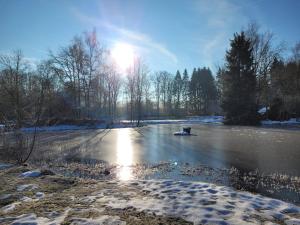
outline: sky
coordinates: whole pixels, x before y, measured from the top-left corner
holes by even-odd
[[[102,45],[110,49],[118,43],[126,43],[133,47],[136,54],[140,55],[151,71],[165,70],[174,73],[178,70],[183,71],[186,67],[190,73],[194,67],[210,67],[214,73],[219,65],[223,65],[225,53],[229,46],[229,42],[235,32],[239,32],[250,22],[256,21],[260,26],[262,31],[269,31],[275,33],[275,43],[284,42],[289,50],[300,38],[300,0],[179,0],[71,0],[0,0],[0,53],[9,53],[13,50],[21,49],[26,58],[36,61],[47,58],[49,50],[56,51],[61,47],[68,45],[75,35],[80,35],[84,32],[96,29],[98,38]]]

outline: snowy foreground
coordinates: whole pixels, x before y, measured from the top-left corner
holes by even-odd
[[[97,200],[106,202],[107,205],[113,208],[120,208],[133,207],[142,211],[153,212],[158,215],[173,216],[178,216],[195,224],[245,224],[258,223],[263,221],[282,222],[286,224],[300,224],[300,207],[277,200],[245,192],[238,192],[230,188],[201,182],[184,182],[151,180],[149,181],[133,181],[126,184],[122,183],[119,185],[134,186],[148,194],[142,198],[131,192],[123,194],[129,196],[129,200],[125,200],[119,197],[109,196],[109,190],[100,191],[96,196]]]
[[[245,192],[236,191],[231,188],[202,182],[185,182],[165,180],[106,181],[94,182],[77,187],[77,191],[73,191],[76,187],[68,189],[62,192],[48,193],[44,194],[40,189],[39,184],[32,182],[40,179],[34,176],[29,178],[20,175],[23,184],[15,187],[20,198],[14,202],[1,208],[0,211],[0,224],[62,224],[60,223],[73,224],[145,224],[141,218],[141,215],[164,218],[178,218],[177,222],[170,220],[163,220],[162,224],[179,224],[191,222],[193,224],[300,224],[300,207],[289,203]],[[58,205],[54,207],[58,211],[47,209],[51,206],[49,202],[54,200],[52,204],[57,204],[64,199],[63,208]],[[28,206],[28,204],[32,204],[26,213],[18,213]],[[8,198],[9,194],[1,194],[0,199]],[[158,224],[158,222],[148,222],[146,224]],[[29,198],[26,193],[33,193]],[[42,207],[46,212],[40,212]],[[44,177],[41,182],[45,181]]]

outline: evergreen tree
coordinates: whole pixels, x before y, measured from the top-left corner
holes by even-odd
[[[216,100],[217,95],[217,91],[214,78],[210,69],[205,67],[203,68],[194,69],[194,70],[192,74],[190,85],[190,98],[191,106],[194,112],[194,113],[207,115],[209,112],[209,107],[210,103],[214,100]]]
[[[175,97],[175,109],[177,110],[179,109],[181,104],[180,103],[181,99],[182,87],[182,81],[180,72],[177,70],[174,80],[174,84],[173,88]]]
[[[204,67],[200,72],[202,80],[201,87],[201,93],[203,101],[203,112],[206,116],[209,112],[208,111],[209,106],[212,101],[216,100],[217,94],[217,92],[214,78],[210,69]]]
[[[257,112],[256,95],[256,77],[253,68],[253,58],[252,53],[251,42],[245,36],[244,31],[239,34],[235,34],[233,41],[231,39],[230,50],[226,52],[226,70],[223,76],[223,90],[222,107],[224,111],[225,115],[225,124],[254,125],[259,123],[259,120]]]
[[[190,101],[191,107],[194,113],[200,113],[200,108],[201,104],[200,99],[199,79],[199,74],[195,67],[192,73],[190,85]]]
[[[190,83],[188,73],[186,69],[185,69],[183,73],[182,84],[182,95],[183,103],[186,115],[188,112],[189,96],[189,89]]]

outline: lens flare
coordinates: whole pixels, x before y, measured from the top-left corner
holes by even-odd
[[[121,70],[125,70],[129,68],[133,65],[134,59],[134,50],[132,46],[126,43],[116,43],[112,50],[111,55],[113,59],[120,68]]]

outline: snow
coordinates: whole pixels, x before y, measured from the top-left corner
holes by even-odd
[[[71,220],[72,222],[71,224],[91,225],[112,224],[110,225],[126,225],[126,222],[120,220],[120,217],[116,216],[115,216],[104,215],[94,219],[80,218],[74,218]]]
[[[191,135],[189,133],[182,131],[178,131],[180,132],[175,132],[174,135],[179,136],[186,136]]]
[[[124,209],[128,207],[132,207],[138,210],[164,216],[171,216],[180,217],[195,224],[256,224],[264,221],[277,222],[277,221],[289,223],[299,220],[296,215],[300,213],[300,207],[278,200],[246,192],[236,191],[231,188],[207,183],[197,182],[186,182],[163,180],[150,180],[146,181],[132,181],[118,184],[125,187],[132,186],[144,193],[149,193],[142,196],[134,195],[131,193],[122,193],[123,197],[111,195],[112,189],[102,190],[98,195],[98,201],[107,206],[117,209]]]
[[[98,189],[93,186],[89,187],[94,191],[90,195],[76,198],[76,201],[88,203],[88,208],[67,208],[63,213],[51,212],[45,217],[39,217],[33,213],[12,217],[0,218],[0,223],[5,222],[9,222],[12,224],[61,224],[67,216],[71,224],[126,224],[118,216],[106,215],[102,215],[92,218],[80,218],[73,213],[77,212],[85,214],[93,210],[105,214],[104,207],[110,207],[114,209],[126,210],[132,208],[139,212],[143,212],[168,217],[179,217],[195,224],[284,224],[300,224],[300,207],[286,202],[243,191],[237,191],[229,187],[215,185],[210,183],[166,180],[143,180],[121,181],[114,180],[107,183],[108,187],[102,186]],[[2,208],[3,211],[8,212],[15,209],[15,207],[23,202],[35,201],[27,197],[23,197],[20,202],[16,202]],[[35,196],[38,197],[44,196],[44,193],[37,192]]]
[[[165,119],[149,120],[145,120],[139,121],[143,124],[153,125],[160,124],[223,124],[224,116],[192,116],[194,117],[189,117],[185,119]],[[104,123],[91,126],[66,125],[61,125],[47,126],[37,127],[37,132],[53,132],[73,130],[94,129],[106,129],[109,124]],[[262,125],[271,125],[282,124],[289,125],[300,124],[300,120],[295,119],[297,118],[293,118],[287,121],[276,121],[266,120],[262,121]],[[115,124],[109,125],[109,128],[123,128],[132,127],[131,121],[127,120],[121,120],[120,122]],[[35,128],[33,127],[28,127],[20,129],[25,132],[34,132]],[[267,108],[263,106],[257,113],[263,114],[266,112]]]
[[[195,117],[190,117],[186,119],[176,120],[171,119],[169,120],[142,120],[141,123],[150,124],[174,124],[178,123],[183,124],[187,124],[208,123],[219,124],[223,122],[223,117],[221,116],[193,116]],[[106,129],[108,125],[109,124],[103,123],[91,126],[66,125],[62,125],[46,126],[38,127],[36,128],[38,132],[46,132],[44,131],[51,132],[63,131],[72,130],[93,129]],[[111,128],[120,128],[131,127],[131,121],[127,120],[123,120],[118,123],[113,124],[108,126]],[[35,131],[35,127],[26,127],[21,129],[22,131],[27,132],[33,132]]]
[[[262,125],[300,125],[300,120],[298,119],[297,121],[297,118],[291,118],[290,120],[284,121],[279,121],[265,120],[261,121]]]
[[[0,196],[0,200],[4,200],[9,198],[13,195],[9,194],[3,194],[1,195]]]
[[[41,199],[45,197],[45,194],[42,192],[37,192],[35,195],[35,196],[37,199]]]
[[[6,163],[0,163],[0,170],[8,168],[14,166],[12,164]]]
[[[36,128],[38,132],[45,131],[58,131],[75,130],[87,129],[90,127],[86,126],[69,125],[57,125],[53,126],[46,126],[38,127]],[[20,129],[25,132],[34,132],[35,130],[35,127],[28,127]]]
[[[80,125],[82,126],[76,125],[61,125],[47,126],[37,127],[37,131],[40,132],[55,132],[72,130],[76,130],[95,129],[106,129],[108,126],[108,124],[99,124],[91,126],[86,126]],[[130,127],[132,126],[128,124],[119,123],[115,124],[109,125],[109,128],[121,128]],[[27,127],[20,129],[24,132],[34,132],[36,128],[32,127]]]
[[[267,107],[263,107],[257,111],[259,112],[257,113],[261,114],[265,114],[267,111]]]
[[[60,213],[53,212],[52,215],[50,213],[50,218],[42,217],[38,217],[35,213],[25,214],[16,217],[0,218],[0,224],[1,222],[5,222],[14,221],[10,224],[13,225],[26,225],[30,224],[49,225],[55,225],[62,224],[67,216],[71,208],[67,208],[64,212],[60,214]],[[101,216],[92,219],[90,218],[80,218],[74,217],[70,218],[70,220],[71,224],[76,225],[74,224],[89,225],[100,225],[104,224],[117,225],[124,225],[127,223],[125,222],[120,220],[120,217],[116,216],[105,215],[101,215]]]
[[[1,210],[3,213],[7,213],[14,210],[16,206],[20,204],[20,202],[16,202],[12,203],[1,208]]]
[[[300,219],[293,219],[285,221],[285,224],[290,225],[300,225]]]
[[[23,196],[20,200],[20,201],[25,202],[32,202],[34,199],[31,198],[26,196]]]
[[[30,191],[38,188],[38,186],[34,184],[23,184],[25,185],[21,185],[17,186],[17,191],[21,192],[22,191],[29,190]]]
[[[69,209],[67,209],[63,214],[49,219],[50,218],[41,217],[37,217],[37,215],[33,213],[20,215],[20,216],[0,219],[0,223],[2,222],[9,221],[13,220],[14,221],[10,224],[13,225],[26,225],[30,224],[47,225],[56,225],[61,224],[64,220],[68,213]]]
[[[23,173],[19,176],[24,177],[37,177],[41,176],[41,172],[39,171],[28,171]]]
[[[177,120],[173,119],[153,120],[145,120],[141,121],[142,123],[149,124],[199,124],[204,123],[204,124],[208,123],[217,124],[221,124],[223,121],[223,116],[193,116],[195,117],[190,117],[186,119],[181,119]],[[124,122],[126,122],[125,120]]]

